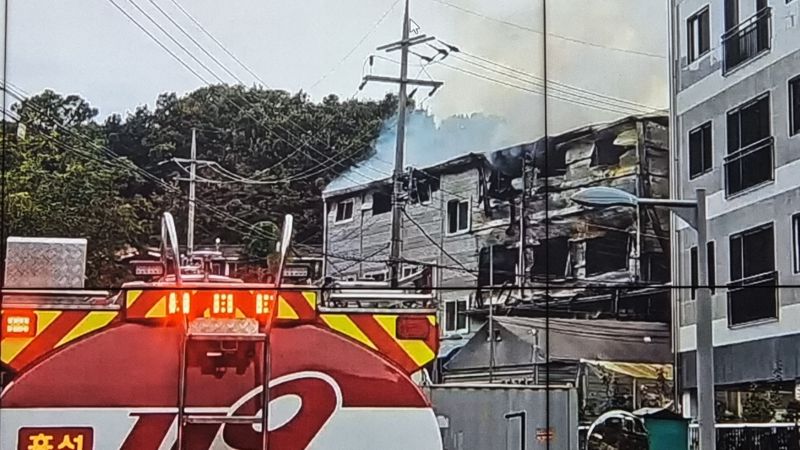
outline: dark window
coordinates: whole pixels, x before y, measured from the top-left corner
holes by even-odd
[[[372,207],[372,211],[373,215],[377,215],[385,213],[390,212],[392,208],[391,194],[383,192],[374,192],[372,200],[373,204]]]
[[[776,289],[777,275],[775,271],[773,225],[758,227],[730,237],[730,274],[731,282],[728,287],[729,315],[729,324],[734,325],[777,317],[777,293]]]
[[[714,242],[707,242],[707,268],[708,286],[712,294],[715,294],[716,276],[715,249]],[[692,247],[690,252],[691,266],[691,277],[692,299],[696,299],[696,291],[698,287],[700,287],[698,270],[699,264],[697,247]]]
[[[727,150],[728,154],[725,159],[726,187],[727,194],[733,194],[773,179],[773,140],[771,136],[770,109],[770,97],[768,93],[757,99],[729,112],[727,116]]]
[[[725,15],[725,30],[726,32],[734,28],[739,22],[739,0],[725,0],[725,9],[724,7]]]
[[[585,264],[587,276],[591,276],[614,271],[628,269],[629,245],[629,237],[628,233],[616,231],[608,231],[604,236],[586,241]]]
[[[350,200],[340,201],[337,205],[335,222],[340,222],[352,219],[353,215],[353,210],[354,202],[351,198]]]
[[[708,261],[708,281],[710,289],[712,294],[714,294],[716,290],[716,266],[715,243],[712,241],[707,243]]]
[[[567,237],[545,239],[540,245],[533,247],[533,273],[534,277],[546,277],[550,276],[559,278],[563,278],[567,273],[567,265],[569,257],[569,242]]]
[[[613,166],[619,164],[621,155],[626,151],[625,147],[614,144],[615,137],[596,141],[594,145],[594,150],[592,155],[591,166]]]
[[[466,315],[467,305],[467,300],[458,300],[456,301],[449,301],[445,302],[445,332],[451,332],[466,331],[467,327],[467,319]]]
[[[794,135],[800,133],[800,76],[793,78],[789,83],[789,102],[790,124],[790,135]]]
[[[752,59],[763,52],[768,51],[771,46],[771,10],[765,0],[757,0],[757,13],[743,22],[738,23],[738,0],[733,0],[726,3],[726,32],[722,35],[723,57],[723,74],[727,74],[731,70]]]
[[[796,214],[792,217],[793,229],[793,269],[794,273],[800,273],[800,214]]]
[[[469,230],[469,202],[465,200],[461,201],[459,200],[450,200],[447,205],[448,227],[448,233],[453,234],[459,232]]]
[[[698,252],[697,247],[692,247],[690,251],[691,289],[691,298],[694,299],[696,298],[696,291],[699,285],[698,266]]]
[[[516,283],[516,268],[519,253],[517,248],[508,248],[502,245],[495,245],[491,247],[485,247],[480,250],[479,257],[479,263],[478,286],[499,286],[505,283]]]
[[[689,132],[689,163],[690,177],[694,178],[710,170],[712,167],[713,152],[712,147],[712,124],[709,122]]]
[[[709,9],[706,6],[704,9],[692,16],[687,20],[688,38],[688,61],[693,62],[709,51],[710,47]]]

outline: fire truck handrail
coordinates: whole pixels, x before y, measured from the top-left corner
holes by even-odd
[[[323,314],[341,314],[344,312],[358,314],[386,314],[386,308],[345,307],[319,307],[319,312]],[[436,308],[398,308],[392,309],[391,313],[400,315],[407,314],[411,314],[415,315],[424,314],[432,315],[437,313]]]
[[[3,309],[11,310],[16,309],[23,310],[27,309],[46,310],[56,310],[60,311],[65,310],[78,310],[101,311],[121,311],[121,306],[117,304],[100,304],[80,303],[76,304],[72,303],[54,302],[26,302],[18,303],[11,301],[3,301]]]
[[[44,295],[66,297],[103,297],[107,298],[111,296],[111,292],[103,290],[90,290],[68,289],[39,289],[17,288],[5,288],[5,289],[0,290],[1,295],[28,296],[40,296]]]

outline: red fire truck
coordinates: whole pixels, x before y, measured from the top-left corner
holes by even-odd
[[[162,274],[155,280],[126,283],[117,294],[79,290],[11,289],[3,290],[1,350],[3,367],[8,377],[0,398],[0,448],[22,450],[205,450],[218,449],[303,450],[441,449],[442,443],[433,409],[412,377],[435,359],[438,349],[436,310],[430,294],[397,290],[366,290],[353,285],[295,286],[284,283],[279,269],[274,284],[251,284],[199,270],[182,271],[173,218],[167,213],[162,221]],[[287,216],[280,248],[282,269],[291,237],[291,216]],[[143,272],[153,274],[153,265]]]

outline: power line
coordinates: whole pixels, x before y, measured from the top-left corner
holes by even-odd
[[[263,86],[267,86],[267,83],[263,81],[260,77],[238,58],[217,39],[196,19],[176,0],[170,0],[183,14],[193,22],[196,27],[208,37],[230,57],[253,77],[260,82]]]
[[[241,84],[245,84],[243,80],[230,70],[213,55],[208,51],[189,33],[179,24],[163,9],[157,4],[155,0],[148,0],[153,6],[177,28],[181,31],[181,33],[189,39],[202,51],[230,76],[235,79]]]
[[[206,84],[210,84],[206,79],[174,53],[138,22],[124,9],[113,0],[108,0],[111,4],[123,14],[129,20],[134,23],[137,27],[154,41],[173,58],[194,75]]]
[[[148,13],[135,2],[135,0],[127,0],[132,5],[176,45],[198,64],[220,82],[224,84],[225,80],[220,77],[211,69],[191,52],[170,33],[157,21]]]
[[[327,72],[315,82],[311,85],[309,89],[313,89],[317,86],[338,69],[378,28],[386,18],[396,7],[400,0],[395,0],[388,10],[387,9],[370,30],[364,35],[360,39],[338,62]]]
[[[502,24],[511,27],[533,33],[558,39],[586,46],[647,57],[661,59],[666,59],[666,56],[659,54],[636,50],[600,44],[550,32],[545,32],[526,26],[493,17],[487,15],[455,4],[445,0],[430,0],[434,2],[480,18]]]
[[[132,163],[126,158],[122,157],[109,148],[95,143],[93,139],[68,127],[54,120],[56,127],[63,130],[69,135],[83,141],[96,149],[104,152],[112,160],[103,160],[86,152],[86,151],[64,143],[46,134],[41,134],[46,140],[61,148],[98,163],[135,173],[153,181],[164,189],[173,192],[182,193],[180,189],[165,182],[161,179]],[[254,225],[203,201],[195,200],[196,204],[224,219],[228,219],[247,227],[249,233],[254,233],[260,237],[268,239],[277,239],[277,237],[260,231]],[[3,90],[23,102],[25,98],[9,89],[10,83],[5,83]],[[25,105],[41,116],[50,118],[45,113],[30,102]],[[234,230],[223,223],[223,227],[235,232],[243,234],[240,230]],[[122,163],[124,159],[128,164]]]
[[[180,61],[183,62],[157,38],[153,34],[148,31],[135,19],[117,4],[112,0],[108,0],[122,12],[129,20],[133,22],[153,40],[157,42],[162,48],[166,50]],[[341,161],[337,161],[331,157],[321,152],[304,141],[301,146],[306,146],[333,164],[338,165],[347,170],[352,170],[358,173],[358,171],[351,167],[347,166]],[[176,42],[153,18],[142,11],[132,0],[127,0],[130,2],[142,12],[143,12],[148,19],[156,24],[156,26],[185,51],[189,53],[181,44]],[[258,119],[233,101],[229,100],[231,104],[235,106],[240,112],[249,116],[255,121],[259,123]],[[243,101],[251,106],[256,107],[247,98],[243,97],[240,92],[234,91]],[[277,123],[276,127],[282,130],[296,139],[298,137],[291,132]],[[201,63],[204,68],[211,73],[214,77],[223,82],[220,77],[205,65]],[[192,69],[192,73],[196,75],[202,81],[209,86],[211,84]],[[340,176],[360,185],[359,181],[354,180],[345,173]],[[302,152],[311,159],[315,159],[313,156],[305,152]],[[291,123],[302,130],[297,124],[290,120]],[[370,178],[360,173],[358,174],[362,176],[366,179]],[[354,146],[360,142],[357,141],[350,145]],[[185,67],[190,68],[186,63],[182,63]],[[302,151],[300,147],[295,147],[296,150]],[[190,54],[196,62],[197,58]],[[361,134],[366,136],[367,130]],[[270,129],[269,132],[275,134]]]
[[[446,256],[454,262],[460,267],[466,271],[470,271],[463,264],[451,255],[437,242],[425,231],[423,227],[410,216],[403,207],[402,211],[404,215],[423,235],[423,236],[435,246]]]

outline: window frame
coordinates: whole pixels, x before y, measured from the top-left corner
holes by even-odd
[[[789,79],[787,83],[788,94],[789,122],[789,136],[792,137],[800,134],[800,115],[796,116],[795,113],[794,103],[795,99],[798,104],[800,104],[800,74]],[[798,108],[799,112],[800,108]]]
[[[472,203],[471,198],[467,199],[453,198],[446,203],[445,218],[446,221],[445,226],[445,236],[455,236],[469,233],[471,231],[472,221],[471,213],[472,209]],[[456,216],[456,231],[452,232],[450,230],[450,205],[452,202],[456,202],[457,206],[456,210],[459,215],[461,203],[466,203],[466,220],[467,218],[466,228],[462,229],[457,228],[460,222],[460,215]]]
[[[470,326],[468,318],[465,316],[470,307],[470,303],[469,298],[459,298],[457,299],[450,299],[442,301],[444,305],[442,310],[443,316],[442,325],[443,334],[446,336],[458,334],[469,333]],[[453,329],[448,329],[447,316],[447,307],[452,304],[455,308]],[[462,313],[464,320],[464,328],[458,328],[459,314],[459,304],[464,303],[464,309]]]
[[[686,19],[687,31],[687,63],[690,64],[699,60],[711,52],[711,33],[710,10],[709,5],[706,5]],[[705,37],[706,48],[702,51],[698,37],[702,38],[702,21],[698,20],[705,16],[706,28],[707,35]],[[696,33],[694,23],[698,24]],[[700,50],[697,55],[694,54],[696,50]]]
[[[342,224],[350,222],[354,220],[355,214],[355,199],[353,198],[343,200],[336,202],[336,207],[334,211],[334,224]],[[339,211],[342,205],[347,203],[351,204],[350,215],[348,218],[339,219]]]
[[[792,225],[793,247],[793,274],[800,274],[800,248],[797,246],[800,245],[800,212],[793,214],[792,217]]]
[[[713,125],[713,121],[708,121],[700,125],[689,131],[688,136],[688,140],[689,162],[688,166],[689,172],[689,179],[693,180],[713,171],[714,164]],[[701,170],[698,172],[693,172],[691,167],[692,155],[693,150],[691,146],[692,140],[692,135],[699,132],[701,135],[701,147],[700,162]],[[706,153],[704,136],[706,132],[708,133],[710,146],[708,166],[706,168],[705,153]]]
[[[780,299],[778,285],[779,276],[775,234],[776,230],[774,221],[770,221],[728,235],[729,251],[728,260],[730,281],[728,285],[727,308],[727,320],[729,328],[738,328],[756,325],[767,322],[772,322],[780,319]],[[763,289],[756,286],[760,281],[756,278],[767,276],[773,276],[775,280],[774,291],[774,315],[733,323],[733,295],[741,289],[747,289],[747,286],[754,286],[754,288]],[[744,252],[744,240],[746,236],[758,233],[768,228],[771,232],[772,242],[771,252],[772,256],[772,270],[756,274],[746,275],[745,263],[748,259]],[[734,266],[733,261],[734,251],[733,240],[739,239],[741,248],[739,252],[740,278],[734,279]],[[751,281],[747,285],[743,284],[746,281]]]
[[[775,182],[775,160],[774,125],[772,121],[773,103],[773,97],[771,91],[767,90],[728,110],[725,115],[726,138],[723,160],[725,197],[729,198],[744,194],[760,187]],[[729,185],[729,177],[728,166],[734,161],[738,161],[752,154],[757,145],[765,142],[769,148],[771,164],[770,169],[770,176],[766,179],[755,184],[732,191]],[[742,124],[741,115],[744,110],[757,104],[766,98],[767,112],[766,116],[769,128],[767,136],[742,147]],[[731,141],[730,118],[737,115],[737,148],[731,152]],[[741,178],[739,185],[743,185]]]

